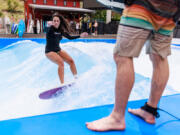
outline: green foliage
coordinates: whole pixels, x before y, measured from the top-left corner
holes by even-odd
[[[96,20],[105,22],[106,20],[106,10],[97,10],[95,14],[92,16],[93,20]],[[121,14],[120,14],[116,12],[113,12],[112,10],[112,19],[111,17],[112,21],[119,21],[121,17]]]
[[[3,14],[0,10],[0,17],[4,16],[3,15]]]
[[[106,10],[97,10],[95,14],[93,16],[94,21],[95,20],[102,21],[106,21]]]
[[[121,15],[121,14],[114,12],[112,12],[112,16],[111,20],[114,21],[120,21]]]
[[[13,12],[11,13],[16,12],[17,12],[17,8],[19,7],[19,3],[15,0],[7,0],[7,11],[9,12]]]

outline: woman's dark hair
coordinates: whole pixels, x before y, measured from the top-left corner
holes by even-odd
[[[56,13],[53,14],[52,19],[55,17],[58,17],[60,20],[60,25],[58,29],[59,30],[65,32],[72,32],[71,26],[70,28],[68,21],[63,17],[63,16],[56,12]]]

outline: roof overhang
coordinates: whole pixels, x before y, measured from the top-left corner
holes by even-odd
[[[83,13],[81,12],[86,13],[96,13],[94,12],[96,11],[92,10],[81,8],[68,7],[56,6],[42,5],[33,4],[29,4],[29,8],[30,7],[34,9],[38,9],[53,10],[62,11],[66,11],[70,12],[68,11],[74,12],[78,12]]]
[[[108,7],[107,7],[103,4],[99,2],[96,1],[98,0],[83,0],[83,8],[92,9],[108,9]]]
[[[96,1],[108,7],[114,9],[112,8],[120,9],[124,9],[125,7],[123,1],[121,3],[120,0],[113,0],[115,1],[107,0],[98,0]]]

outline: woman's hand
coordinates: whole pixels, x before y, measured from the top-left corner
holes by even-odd
[[[53,26],[53,21],[49,21],[48,20],[47,25],[49,28],[52,24]]]
[[[84,32],[80,34],[80,37],[87,37],[88,35],[88,33],[86,32]]]

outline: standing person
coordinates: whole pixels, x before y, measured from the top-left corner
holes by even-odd
[[[91,36],[92,32],[92,22],[90,20],[89,25],[89,29],[90,29],[89,33]]]
[[[67,33],[71,31],[70,27],[67,22],[64,18],[64,17],[60,15],[57,13],[55,13],[52,18],[53,18],[52,23],[49,22],[48,25],[50,25],[50,26],[47,31],[46,37],[46,41],[47,41],[45,49],[45,53],[48,59],[50,59],[50,60],[58,65],[58,73],[61,84],[65,83],[64,82],[64,62],[68,63],[70,66],[71,71],[75,78],[77,77],[77,72],[75,64],[73,60],[69,54],[65,51],[60,48],[59,43],[62,39],[63,36],[69,39],[74,39],[87,36],[87,33],[83,33],[79,36],[71,36]]]
[[[83,33],[82,32],[82,18],[80,18],[79,25],[80,23],[80,27],[79,34]]]
[[[98,23],[95,19],[94,26],[94,30],[96,36],[98,33]]]
[[[6,14],[5,16],[5,24],[6,34],[10,34],[10,29],[11,23],[9,18]]]
[[[78,21],[76,24],[76,33],[79,34],[80,34],[80,23]]]
[[[0,18],[0,29],[4,28],[3,27],[3,21],[1,17]]]
[[[91,29],[92,25],[92,23],[89,19],[87,25],[87,30],[88,34],[92,35],[91,34],[91,30],[92,28]]]
[[[170,46],[172,38],[173,31],[176,22],[180,16],[180,0],[166,0],[168,1],[160,0],[125,0],[126,4],[128,4],[124,10],[119,26],[116,45],[114,49],[114,59],[116,64],[117,72],[116,76],[115,93],[115,104],[113,110],[109,116],[95,121],[86,123],[87,128],[91,130],[97,131],[120,130],[124,130],[126,126],[125,123],[125,111],[129,96],[134,83],[134,73],[133,58],[138,57],[143,46],[146,40],[150,41],[147,47],[147,52],[149,55],[152,62],[153,68],[153,72],[151,84],[151,90],[149,99],[145,105],[138,109],[128,109],[129,112],[135,115],[139,116],[144,119],[144,121],[150,124],[155,124],[155,118],[160,116],[157,111],[157,106],[161,97],[168,80],[169,74],[169,69],[167,56],[171,54]]]
[[[94,20],[92,23],[92,35],[95,35],[95,31],[94,24]]]

